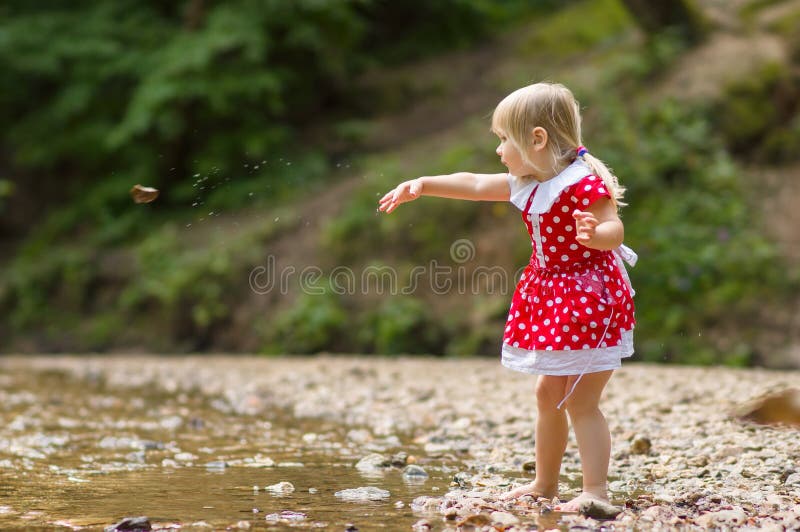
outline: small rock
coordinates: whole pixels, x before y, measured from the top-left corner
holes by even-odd
[[[585,516],[600,520],[609,519],[615,519],[622,511],[621,509],[610,504],[597,500],[589,500],[581,503],[579,507],[579,513]]]
[[[410,478],[426,478],[429,476],[425,470],[420,466],[411,464],[405,467],[402,472],[403,477]]]
[[[274,494],[288,494],[294,492],[295,488],[293,484],[287,481],[283,481],[269,486],[265,486],[264,489],[265,491],[270,492]]]
[[[704,514],[695,519],[696,524],[707,528],[718,527],[724,527],[743,524],[747,520],[747,516],[742,508],[737,507],[730,510],[723,510]]]
[[[288,522],[297,522],[304,521],[307,517],[307,515],[300,512],[286,510],[279,513],[275,513],[266,515],[265,518],[266,521],[271,523]]]
[[[478,514],[469,516],[462,520],[456,523],[457,527],[482,527],[490,525],[492,523],[492,519],[488,515],[484,514]]]
[[[252,527],[251,526],[249,522],[244,520],[239,520],[233,527],[242,530],[248,530]]]
[[[505,526],[509,526],[519,524],[520,520],[515,516],[509,513],[500,511],[495,511],[490,514],[490,518],[493,523],[498,523]]]
[[[432,527],[429,521],[425,519],[421,519],[415,523],[412,527],[412,531],[417,532],[429,532]]]
[[[678,523],[679,519],[675,511],[671,507],[667,506],[656,505],[648,508],[641,513],[640,520],[649,521],[656,523],[663,523],[673,525]]]
[[[528,461],[524,463],[523,463],[522,467],[523,471],[528,472],[535,472],[536,468],[536,462],[534,461]]]
[[[388,499],[390,496],[390,492],[376,487],[371,486],[369,487],[362,487],[342,490],[335,493],[335,496],[344,500],[353,501],[371,501]]]
[[[391,466],[400,468],[405,466],[407,463],[408,454],[402,451],[397,453],[392,456],[390,462]]]
[[[187,462],[195,460],[199,457],[189,452],[181,452],[174,455],[174,459],[180,461]]]
[[[785,485],[789,486],[793,486],[796,485],[800,486],[800,473],[792,473],[787,477],[785,481]]]
[[[205,464],[206,469],[211,470],[223,470],[227,468],[228,464],[224,461],[212,461]]]
[[[391,461],[383,455],[377,453],[373,453],[360,459],[355,466],[356,469],[363,472],[369,472],[380,471],[391,466]]]
[[[645,455],[650,453],[652,446],[651,440],[646,437],[638,436],[631,442],[630,451],[633,454],[638,454]]]
[[[128,517],[123,519],[117,523],[109,526],[104,529],[105,532],[148,532],[152,530],[151,524],[149,520],[145,515],[140,517]]]
[[[354,524],[350,523],[349,523],[345,525],[345,532],[358,532],[359,529]]]

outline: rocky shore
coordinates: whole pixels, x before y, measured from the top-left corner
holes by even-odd
[[[415,530],[470,530],[591,529],[610,528],[630,530],[666,529],[800,530],[800,425],[762,425],[744,417],[765,397],[800,387],[800,373],[749,369],[671,367],[628,363],[612,377],[601,403],[612,433],[612,455],[609,487],[617,515],[611,519],[553,512],[554,501],[523,499],[504,503],[498,497],[513,486],[530,481],[533,476],[534,388],[535,378],[503,369],[497,361],[481,359],[377,358],[333,356],[306,358],[116,356],[112,357],[2,357],[3,368],[67,372],[82,379],[103,379],[107,387],[156,389],[166,393],[193,392],[216,398],[234,413],[254,415],[271,408],[286,409],[298,418],[319,418],[351,426],[374,438],[411,438],[429,458],[455,456],[467,467],[454,474],[449,491],[416,497],[410,506],[419,517]],[[559,499],[566,500],[580,493],[580,463],[572,433],[562,468]]]

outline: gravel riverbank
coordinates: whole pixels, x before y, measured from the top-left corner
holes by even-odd
[[[496,360],[412,358],[383,359],[360,357],[269,358],[216,356],[178,357],[115,356],[111,357],[2,357],[4,368],[64,371],[84,379],[101,379],[110,387],[152,387],[167,392],[190,392],[218,398],[233,412],[251,415],[277,407],[290,410],[298,418],[319,418],[351,426],[374,438],[396,435],[423,447],[428,457],[456,457],[468,467],[455,475],[449,492],[417,497],[411,505],[420,518],[417,529],[476,529],[493,524],[507,530],[528,530],[532,527],[645,529],[661,528],[704,529],[708,528],[789,530],[800,529],[800,428],[762,425],[740,419],[739,414],[761,396],[800,387],[800,373],[747,369],[670,367],[630,363],[614,374],[601,401],[612,433],[611,500],[621,511],[612,522],[584,516],[551,513],[552,501],[499,502],[498,495],[532,477],[535,378],[503,369]],[[562,469],[561,500],[578,494],[581,470],[572,433]]]

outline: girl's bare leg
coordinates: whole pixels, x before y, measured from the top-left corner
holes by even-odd
[[[572,395],[564,402],[574,429],[581,459],[583,476],[583,493],[567,503],[554,507],[558,511],[571,512],[578,511],[581,503],[588,498],[608,502],[607,481],[611,447],[611,440],[607,422],[599,407],[599,402],[604,388],[613,374],[613,370],[584,374]],[[567,391],[571,388],[578,376],[570,376],[567,381]]]
[[[534,481],[504,494],[500,499],[508,500],[531,494],[534,498],[543,497],[550,499],[558,494],[558,483],[562,458],[566,448],[568,436],[568,423],[564,410],[555,408],[564,395],[564,390],[568,381],[566,376],[552,376],[540,375],[537,381],[536,392],[538,413],[536,422],[535,445],[536,477]]]

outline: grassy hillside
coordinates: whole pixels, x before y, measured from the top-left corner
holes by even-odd
[[[797,2],[744,2],[736,13],[705,10],[713,28],[706,41],[692,45],[669,33],[647,39],[616,0],[585,0],[532,18],[472,47],[365,73],[357,82],[377,96],[370,114],[338,121],[335,128],[309,127],[298,134],[296,148],[282,157],[243,161],[240,169],[201,171],[179,189],[163,189],[163,195],[181,198],[171,210],[128,203],[129,176],[116,176],[88,188],[80,201],[47,217],[4,268],[0,299],[6,318],[0,327],[6,350],[209,350],[281,352],[341,351],[387,353],[496,354],[516,271],[527,262],[530,246],[517,212],[509,205],[424,198],[386,217],[375,215],[376,199],[402,179],[461,170],[500,171],[487,118],[497,100],[518,86],[546,78],[570,85],[585,110],[585,144],[612,167],[627,187],[626,242],[640,253],[640,264],[630,272],[637,293],[637,354],[645,360],[695,363],[786,364],[777,348],[793,341],[789,314],[777,312],[797,304],[798,274],[784,237],[774,230],[774,212],[765,212],[756,176],[792,166],[799,137],[798,41],[787,22],[800,13]],[[744,43],[748,51],[734,67],[715,70],[701,65]],[[487,266],[497,268],[507,284],[466,283]],[[86,212],[102,213],[89,228],[80,223]],[[337,156],[320,157],[314,146]]]

